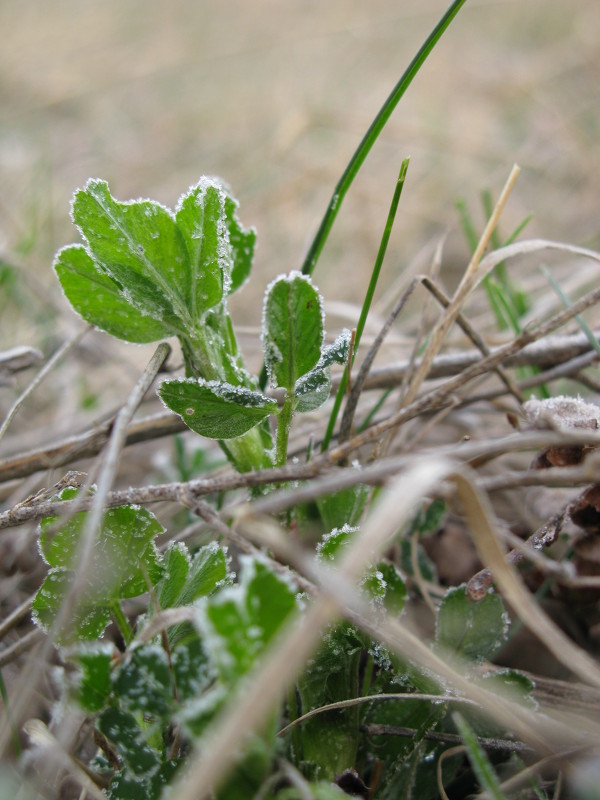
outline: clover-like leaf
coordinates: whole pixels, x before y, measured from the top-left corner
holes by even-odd
[[[109,707],[101,713],[97,720],[97,726],[101,733],[113,744],[125,767],[139,779],[148,779],[155,775],[160,767],[160,755],[147,742],[143,732],[135,718],[131,713],[115,707]]]
[[[237,217],[237,202],[227,194],[225,207],[230,243],[233,253],[233,266],[231,274],[231,283],[229,291],[232,293],[242,286],[249,276],[251,270],[256,240],[256,232],[254,228],[246,229],[241,225]]]
[[[216,305],[221,301],[229,286],[233,262],[232,251],[225,219],[226,196],[221,186],[213,180],[204,178],[178,201],[176,217],[177,226],[183,235],[187,247],[190,265],[190,306],[191,318],[197,322],[206,310]]]
[[[293,390],[299,378],[305,375],[317,364],[320,358],[324,332],[323,321],[322,299],[308,277],[293,271],[289,276],[280,276],[271,283],[266,292],[263,314],[263,342],[265,354],[265,363],[272,385],[285,388],[289,391]]]
[[[99,271],[90,255],[82,245],[73,245],[64,248],[58,252],[54,264],[54,268],[61,284],[63,291],[74,309],[85,321],[122,340],[138,343],[152,342],[172,334],[169,328],[160,318],[156,319],[148,314],[144,314],[126,300],[121,287],[108,275]]]
[[[340,364],[346,363],[348,357],[350,342],[350,333],[346,328],[333,343],[323,348],[318,363],[310,371],[298,379],[294,388],[294,411],[303,413],[315,410],[325,403],[329,397],[331,386],[331,365],[335,363]]]
[[[193,603],[198,598],[212,595],[217,590],[230,583],[232,579],[228,569],[228,557],[225,549],[214,541],[196,551],[192,559],[183,543],[170,544],[163,557],[164,576],[156,586],[157,597],[160,608],[176,607]],[[181,623],[169,628],[168,632],[169,642],[172,647],[184,640],[188,641],[190,632],[195,636],[189,623]]]
[[[158,718],[168,718],[173,702],[173,685],[168,657],[163,648],[152,643],[139,647],[133,648],[119,669],[116,676],[114,686],[123,708],[133,713],[138,712]]]
[[[466,658],[476,660],[488,659],[507,641],[509,620],[499,596],[495,594],[487,594],[481,602],[472,601],[465,592],[465,585],[450,589],[446,594],[439,609],[436,626],[436,643],[445,649],[452,651]]]
[[[201,631],[209,637],[211,648],[209,656],[213,660],[221,678],[227,684],[236,681],[251,668],[295,608],[297,595],[291,585],[273,572],[264,563],[243,555],[240,560],[242,566],[240,583],[220,592],[203,607],[199,622]]]
[[[113,198],[105,181],[89,180],[84,189],[76,192],[73,203],[73,218],[86,241],[91,255],[99,269],[114,280],[122,289],[124,297],[140,312],[162,321],[173,331],[189,329],[192,325],[190,314],[192,285],[190,264],[185,242],[170,211],[155,201],[143,200],[120,203]]]
[[[277,402],[267,397],[260,392],[227,383],[200,379],[164,380],[159,390],[159,395],[164,404],[180,416],[188,427],[198,433],[209,438],[224,440],[239,437],[259,424],[270,415],[278,412]]]
[[[95,713],[101,710],[106,704],[112,690],[111,675],[111,669],[114,646],[109,644],[94,643],[81,648],[75,653],[73,660],[79,665],[79,672],[71,688],[71,695],[88,713]]]
[[[149,581],[154,584],[163,572],[153,540],[163,529],[154,516],[145,509],[130,505],[107,510],[95,538],[90,562],[85,574],[85,587],[78,597],[72,619],[66,623],[78,638],[86,639],[98,637],[109,622],[111,611],[119,600],[136,596],[147,591]],[[51,568],[33,602],[34,619],[45,629],[52,625],[72,584],[77,566],[78,547],[87,519],[87,512],[78,512],[55,532],[60,520],[56,517],[46,517],[41,522],[39,544],[41,554]],[[67,487],[56,498],[60,500],[73,499],[77,494],[77,489]]]

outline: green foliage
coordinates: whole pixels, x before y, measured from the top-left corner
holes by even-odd
[[[288,276],[281,276],[272,283],[267,290],[263,315],[263,341],[265,352],[265,363],[272,385],[292,391],[298,379],[307,374],[319,362],[324,333],[322,300],[310,280],[299,273],[292,273]]]
[[[86,572],[85,592],[78,599],[72,618],[64,621],[58,636],[81,639],[94,639],[102,634],[121,600],[143,594],[160,577],[162,570],[153,539],[164,530],[152,513],[136,506],[122,506],[105,512],[100,527],[95,536],[91,560]],[[78,512],[55,532],[59,520],[56,516],[42,519],[39,541],[40,552],[50,569],[33,602],[34,619],[45,630],[51,628],[73,583],[78,564],[78,545],[86,524],[87,512]],[[76,498],[78,490],[67,487],[57,497],[58,501]]]
[[[482,789],[494,800],[505,800],[505,796],[500,786],[500,782],[491,764],[484,751],[479,744],[473,731],[465,720],[459,713],[455,712],[452,716],[454,722],[462,738],[467,751],[468,758],[478,779]]]
[[[158,393],[166,406],[180,415],[191,430],[209,438],[226,440],[240,436],[259,424],[271,414],[277,413],[277,403],[259,392],[225,383],[211,382],[192,378],[185,380],[164,381]]]
[[[444,652],[451,652],[470,660],[478,660],[490,659],[494,654],[507,640],[509,620],[499,596],[489,592],[480,603],[470,600],[463,585],[459,587],[448,589],[438,613],[436,628],[436,642]]]
[[[295,592],[291,586],[273,573],[266,565],[254,559],[242,557],[242,576],[238,585],[219,595],[212,602],[205,605],[199,623],[211,643],[211,658],[221,679],[228,684],[238,680],[250,669],[296,606]]]
[[[329,632],[324,638],[320,648],[298,682],[298,691],[303,713],[326,704],[357,697],[359,693],[358,671],[363,641],[351,625],[339,625]],[[359,709],[356,707],[322,713],[303,723],[301,731],[302,760],[314,778],[332,780],[346,769],[354,767],[358,747],[359,735]]]
[[[317,499],[318,509],[326,530],[331,530],[342,527],[345,525],[354,526],[358,524],[369,495],[369,487],[360,484]]]
[[[84,241],[59,251],[54,266],[67,299],[84,319],[120,339],[140,343],[177,336],[185,364],[185,378],[163,381],[159,397],[196,433],[219,441],[230,462],[241,472],[285,463],[293,415],[317,410],[330,396],[332,365],[349,365],[350,334],[347,330],[326,346],[322,298],[308,276],[295,272],[274,279],[265,293],[262,336],[266,368],[273,389],[281,389],[279,403],[244,366],[227,305],[228,295],[242,286],[251,272],[256,235],[238,222],[236,202],[221,182],[204,178],[181,197],[174,212],[148,199],[124,203],[114,200],[105,181],[91,180],[73,199],[73,219]],[[172,543],[159,555],[153,540],[163,529],[147,510],[130,506],[106,511],[96,537],[88,579],[57,639],[65,662],[65,697],[93,719],[102,753],[91,766],[101,765],[109,779],[108,798],[157,800],[221,710],[244,691],[247,676],[258,667],[284,627],[302,609],[294,587],[265,559],[240,557],[238,580],[230,570],[226,550],[215,542],[190,553],[185,545]],[[214,796],[222,800],[253,797],[330,800],[348,795],[331,782],[344,771],[356,769],[380,800],[437,798],[434,764],[445,745],[428,743],[427,733],[448,730],[447,703],[422,702],[412,693],[444,694],[446,688],[410,663],[410,656],[393,655],[349,622],[331,625],[288,698],[259,732],[249,736],[235,766]],[[490,594],[479,605],[471,604],[461,587],[449,590],[439,610],[434,647],[475,663],[491,658],[506,638],[506,617],[499,597]],[[55,623],[74,580],[79,546],[88,516],[82,511],[63,524],[56,517],[42,521],[39,548],[50,569],[34,601],[34,616],[47,630]],[[320,499],[311,509],[315,525],[319,514],[326,533],[317,549],[322,566],[331,569],[357,532],[371,489],[358,485]],[[343,197],[389,114],[464,0],[454,1],[395,89],[352,160],[307,257],[303,272],[311,273]],[[360,591],[379,616],[402,614],[407,588],[396,564],[383,559],[365,567]],[[435,530],[446,510],[442,502],[424,504],[400,540],[400,564],[410,570],[410,540]],[[475,738],[484,723],[472,711],[454,720],[465,740],[474,769],[488,792],[496,788]],[[292,719],[330,703],[404,691],[408,699],[375,701],[316,714],[283,739],[277,739],[280,717]],[[407,162],[403,163],[379,253],[358,325],[357,345],[368,314],[405,177]],[[187,607],[183,622],[172,623],[148,642],[146,624],[162,612]],[[121,604],[124,599],[148,597],[147,614],[138,616],[136,631],[129,629]],[[410,736],[368,735],[362,726],[379,723],[410,728]],[[525,698],[530,690],[515,673],[477,679],[518,689]],[[99,643],[112,615],[122,631],[124,644]],[[302,777],[292,786],[277,773],[283,753]],[[342,380],[323,446],[330,440],[345,386]],[[459,764],[448,758],[442,778],[450,780]],[[427,564],[417,541],[418,565],[427,578]],[[181,456],[181,479],[191,475]],[[289,517],[298,521],[305,509],[295,509]],[[75,497],[75,490],[65,490],[60,499]]]

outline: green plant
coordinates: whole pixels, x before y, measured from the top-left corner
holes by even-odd
[[[128,501],[104,509],[94,530],[88,509],[102,493],[67,485],[49,499],[54,512],[41,520],[38,548],[49,570],[33,601],[33,620],[52,637],[61,657],[59,707],[75,706],[93,728],[97,753],[82,766],[112,800],[153,800],[178,793],[179,781],[198,752],[207,750],[233,706],[241,703],[289,631],[323,601],[338,604],[316,627],[320,640],[310,659],[289,665],[293,686],[232,751],[233,766],[217,786],[194,789],[222,799],[325,800],[352,795],[387,800],[434,800],[448,783],[463,776],[467,763],[447,746],[463,741],[474,777],[493,798],[505,796],[486,748],[499,751],[498,762],[525,745],[513,738],[505,714],[494,719],[460,691],[471,687],[475,697],[510,698],[513,712],[530,707],[533,682],[514,670],[491,669],[492,660],[508,639],[509,619],[500,595],[489,590],[476,602],[463,584],[442,591],[436,604],[427,594],[437,577],[422,543],[444,524],[447,504],[430,496],[450,470],[434,464],[440,479],[400,500],[414,515],[361,561],[352,586],[335,571],[353,554],[365,518],[388,524],[371,513],[372,489],[383,478],[352,464],[339,485],[289,504],[276,535],[261,551],[235,529],[237,509],[223,509],[223,488],[207,479],[220,501],[196,499],[193,476],[209,462],[202,450],[190,461],[177,441],[178,498],[207,522],[209,544],[189,545],[168,540],[172,534],[145,508]],[[165,406],[180,416],[192,432],[216,440],[249,489],[260,484],[252,473],[269,473],[272,486],[302,490],[301,477],[292,484],[286,472],[290,429],[295,415],[317,410],[330,398],[332,366],[345,366],[321,450],[327,451],[355,355],[348,330],[325,343],[323,301],[310,277],[343,197],[387,118],[446,26],[464,3],[454,2],[390,96],[342,177],[301,272],[278,276],[265,290],[262,329],[264,374],[255,377],[244,366],[227,300],[250,276],[256,235],[238,220],[237,203],[222,182],[204,177],[181,197],[174,212],[149,199],[119,203],[102,180],[90,180],[73,198],[73,217],[84,243],[67,246],[56,255],[55,269],[67,299],[84,320],[121,340],[142,343],[177,337],[186,375],[163,380],[157,393]],[[407,604],[409,585],[419,589],[435,615],[435,631],[403,649],[390,633]],[[356,347],[365,326],[407,170],[408,160],[402,163],[386,227],[356,331]],[[304,523],[318,542],[310,558],[293,544]],[[496,282],[485,284],[491,300],[512,289],[501,261]],[[248,535],[269,532],[273,521],[260,516]],[[91,553],[83,569],[78,555],[81,538],[90,541]],[[320,456],[324,474],[342,458]],[[431,668],[417,657],[418,645],[429,655]],[[480,502],[477,519],[487,521],[487,508]],[[246,553],[228,550],[227,536]],[[418,476],[426,483],[428,466]],[[340,606],[346,618],[335,619]]]

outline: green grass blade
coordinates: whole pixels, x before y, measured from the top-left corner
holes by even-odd
[[[407,157],[402,163],[378,252],[357,325],[354,346],[354,355],[356,354],[366,322],[380,274],[405,180],[409,162]],[[331,439],[341,404],[347,387],[348,369],[348,364],[345,369],[339,386],[322,445],[322,451],[326,450]]]
[[[478,242],[478,236],[475,230],[471,216],[466,203],[464,199],[459,198],[455,202],[455,207],[458,212],[461,226],[471,253],[475,252]]]
[[[566,308],[570,308],[572,304],[571,302],[551,273],[546,267],[541,267],[542,271],[556,293],[563,303]],[[580,327],[585,334],[592,348],[600,355],[600,346],[594,334],[580,314],[575,317],[575,318]]]
[[[463,740],[469,760],[482,789],[484,789],[493,800],[506,800],[501,788],[500,783],[486,754],[479,744],[473,731],[464,719],[459,713],[455,713],[451,716]]]
[[[337,184],[319,228],[309,249],[302,267],[302,273],[312,274],[346,194],[375,142],[395,108],[423,64],[466,0],[454,0],[429,35],[388,97],[367,131]]]
[[[392,388],[387,388],[382,394],[374,406],[365,417],[364,419],[357,428],[356,432],[360,433],[367,428],[387,399],[393,390]]]
[[[530,213],[526,216],[505,241],[504,240],[503,246],[507,246],[513,243],[527,226],[533,218],[533,214]]]

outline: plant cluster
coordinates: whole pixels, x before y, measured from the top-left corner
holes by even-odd
[[[310,277],[345,194],[395,105],[465,0],[454,0],[387,100],[339,182],[302,270],[277,276],[265,290],[261,334],[264,368],[259,376],[246,369],[227,302],[251,274],[256,234],[239,221],[237,202],[223,181],[205,177],[182,195],[173,211],[151,200],[117,201],[104,180],[91,180],[73,196],[72,217],[83,240],[59,250],[53,266],[65,296],[84,321],[118,339],[139,344],[176,338],[184,367],[182,377],[164,376],[157,389],[162,404],[193,433],[217,441],[231,469],[195,480],[194,468],[213,464],[203,451],[189,464],[180,438],[176,455],[181,481],[110,492],[133,410],[126,405],[114,424],[97,484],[78,473],[0,513],[0,528],[38,519],[38,547],[47,571],[29,606],[45,648],[28,668],[35,680],[52,651],[54,703],[46,718],[26,725],[35,747],[51,755],[87,796],[117,800],[217,798],[221,800],[330,800],[351,796],[374,800],[464,798],[482,789],[495,800],[515,795],[546,800],[561,788],[559,766],[599,741],[596,723],[581,711],[581,699],[597,705],[600,671],[591,656],[549,620],[512,566],[527,556],[545,578],[534,585],[541,597],[555,579],[580,602],[582,588],[598,591],[598,576],[576,574],[598,535],[600,504],[586,458],[600,445],[598,407],[570,398],[525,401],[527,392],[565,374],[579,374],[600,349],[589,329],[578,339],[530,353],[516,383],[506,370],[527,347],[600,301],[599,288],[575,302],[544,323],[522,325],[531,303],[508,275],[506,262],[518,255],[550,247],[600,261],[598,253],[545,241],[514,244],[523,224],[504,242],[495,230],[509,187],[495,206],[483,196],[490,222],[479,240],[464,206],[459,210],[474,256],[452,300],[428,278],[415,278],[394,308],[357,374],[351,372],[389,239],[408,164],[402,164],[373,274],[356,330],[326,338],[323,300]],[[506,395],[516,400],[523,430],[518,434],[398,455],[386,453],[395,432],[407,420]],[[359,426],[353,417],[382,340],[419,284],[446,309],[424,344],[389,382]],[[570,482],[589,486],[577,500],[553,515],[524,544],[497,522],[485,492],[535,482],[542,487],[565,480],[555,472],[566,465]],[[528,674],[493,663],[521,623],[538,637],[557,661],[579,678],[569,718],[560,715]],[[441,584],[424,545],[458,512],[462,514],[485,568],[467,580]],[[461,306],[481,279],[499,328],[512,328],[516,337],[493,351],[464,318]],[[296,416],[322,410],[332,393],[333,377],[339,377],[336,397],[315,456],[312,439],[290,459],[288,440]],[[473,467],[522,448],[539,452],[534,468],[505,475],[475,474]],[[478,348],[477,358],[453,366],[436,355],[455,321]],[[586,532],[561,563],[538,552],[558,540],[565,519]],[[162,525],[147,505],[174,500],[204,526]],[[169,349],[163,342],[130,399],[136,408],[153,382]],[[0,674],[0,691],[16,751],[22,746],[12,713],[21,721]],[[3,479],[33,472],[49,460],[45,451],[26,465],[4,464]],[[502,387],[485,396],[471,391],[473,379],[495,372]],[[401,384],[400,404],[385,417],[378,416],[393,388]],[[414,597],[434,623],[416,628]],[[64,719],[77,720],[78,736],[57,736]],[[330,448],[343,399],[347,400],[336,446]],[[2,636],[23,618],[22,610],[2,624]],[[576,800],[595,797],[583,782]],[[446,379],[432,389],[421,385],[429,377]],[[506,558],[500,539],[516,545]],[[488,242],[498,249],[484,257]]]

